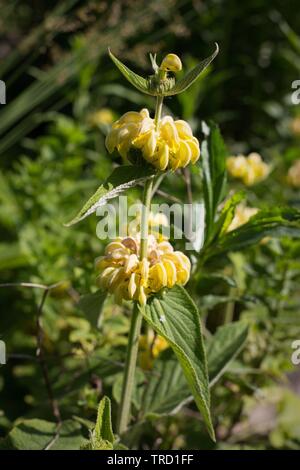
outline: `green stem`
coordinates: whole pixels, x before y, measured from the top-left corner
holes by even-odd
[[[161,118],[162,109],[163,101],[163,96],[157,96],[156,107],[155,112],[155,116],[154,120],[156,128],[157,130],[159,122]]]
[[[142,321],[142,317],[139,311],[137,303],[135,303],[132,315],[128,341],[127,354],[123,382],[119,416],[118,429],[118,434],[121,435],[126,431],[130,417],[131,401],[134,383],[139,339]]]
[[[126,359],[119,412],[118,429],[118,434],[121,435],[126,431],[130,418],[132,395],[134,386],[135,374],[138,350],[139,340],[142,322],[142,316],[139,311],[137,302],[135,302],[131,320],[128,342]],[[148,231],[148,222],[152,196],[153,196],[153,186],[154,176],[147,180],[143,195],[143,200],[141,220],[141,233],[140,256],[140,261],[147,257]],[[161,117],[163,97],[157,97],[155,116],[154,121],[157,129]]]
[[[135,301],[131,322],[127,348],[127,352],[122,389],[122,392],[120,405],[118,427],[118,432],[120,436],[126,431],[130,418],[132,395],[134,385],[135,373],[140,333],[142,322],[142,316],[139,311],[137,303]],[[141,230],[141,235],[140,258],[141,260],[147,256],[148,226],[148,219],[152,193],[153,181],[153,177],[147,181],[144,191],[142,211]]]

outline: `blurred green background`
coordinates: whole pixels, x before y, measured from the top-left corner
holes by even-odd
[[[181,57],[185,70],[212,53],[216,41],[221,52],[200,79],[184,94],[165,100],[165,109],[189,121],[197,136],[201,121],[213,120],[219,124],[230,154],[259,152],[272,168],[271,177],[247,193],[248,201],[255,207],[286,205],[300,207],[299,192],[287,186],[285,175],[291,164],[300,157],[300,108],[291,102],[292,82],[300,78],[300,17],[298,1],[236,0],[135,0],[90,1],[62,0],[58,2],[2,0],[0,24],[0,79],[6,83],[6,105],[0,105],[0,283],[25,282],[60,285],[49,295],[43,311],[43,324],[50,377],[64,417],[79,416],[93,419],[97,403],[104,390],[110,390],[115,376],[121,369],[120,361],[126,344],[128,317],[108,301],[100,325],[77,306],[79,295],[95,291],[94,259],[102,253],[103,245],[96,237],[96,218],[91,217],[72,229],[64,226],[110,172],[114,163],[105,150],[104,139],[112,121],[127,110],[154,109],[154,101],[129,86],[108,58],[107,47],[141,75],[151,74],[148,52],[157,53],[160,59],[170,51]],[[300,337],[299,312],[300,243],[284,240],[267,247],[257,247],[236,255],[221,266],[240,280],[242,290],[259,298],[259,305],[236,302],[233,318],[248,318],[252,328],[248,346],[236,367],[213,392],[213,408],[220,448],[300,448],[299,375],[290,365],[291,341]],[[17,287],[0,287],[0,337],[7,345],[8,363],[0,369],[0,430],[2,437],[10,430],[14,421],[21,416],[53,420],[47,401],[41,370],[35,360],[36,338],[36,310],[41,298],[41,290]],[[210,446],[192,404],[182,414],[147,423],[140,437],[140,448],[205,448]],[[219,323],[223,304],[207,298],[204,314],[212,331]],[[229,294],[225,288],[203,283],[193,288],[200,304],[202,296]],[[182,180],[173,178],[162,188],[182,200],[187,200]],[[201,198],[201,185],[193,174],[196,196]],[[140,195],[139,189],[129,193],[132,200]],[[287,373],[294,374],[287,385]]]

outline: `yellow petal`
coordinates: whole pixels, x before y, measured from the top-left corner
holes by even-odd
[[[169,161],[169,148],[167,144],[163,144],[160,149],[158,153],[158,165],[157,165],[160,170],[163,171],[167,168]]]
[[[105,249],[105,253],[106,255],[111,254],[114,250],[123,249],[124,249],[124,245],[122,245],[122,243],[118,241],[113,241],[108,244]],[[126,253],[125,250],[124,253]]]
[[[136,273],[132,273],[130,277],[130,279],[128,285],[128,293],[130,298],[133,299],[135,294],[137,290],[137,287],[138,277]]]
[[[141,285],[146,287],[147,285],[148,278],[149,272],[149,261],[145,258],[143,258],[143,259],[140,263],[141,284]]]
[[[171,288],[172,287],[175,285],[177,276],[176,268],[174,263],[170,260],[164,260],[163,263],[165,269],[167,274],[167,287]]]
[[[139,123],[141,120],[141,114],[138,112],[130,111],[126,113],[116,122],[120,125],[120,124],[129,123]]]
[[[173,248],[171,244],[169,242],[165,241],[158,243],[157,250],[161,253],[171,253],[173,252]]]
[[[188,145],[186,141],[182,140],[180,142],[179,150],[177,154],[178,162],[178,166],[177,164],[176,169],[179,167],[183,167],[187,166],[191,159],[192,153],[192,152],[189,145]]]
[[[147,108],[143,108],[140,112],[140,114],[143,119],[148,118],[150,117],[149,112]]]
[[[170,116],[166,116],[161,119],[160,126],[159,125],[161,139],[162,138],[167,143],[171,150],[172,151],[176,151],[178,147],[179,143],[179,138],[178,134],[173,118]]]
[[[138,298],[139,302],[142,306],[146,305],[147,300],[147,296],[146,295],[143,287],[140,287],[139,296]]]
[[[190,126],[186,121],[182,120],[176,120],[175,123],[176,128],[178,132],[179,137],[184,139],[188,138],[192,138],[193,136],[192,130]]]
[[[110,154],[113,153],[114,150],[117,145],[118,141],[118,134],[119,130],[117,129],[112,129],[107,135],[105,141],[105,145],[107,149]]]
[[[131,254],[127,259],[124,266],[125,270],[125,273],[128,274],[134,269],[138,266],[139,261],[137,255],[135,254]]]
[[[194,140],[188,140],[187,143],[189,145],[191,152],[191,163],[196,163],[200,156],[200,148],[198,140],[195,138],[192,139]]]
[[[144,146],[143,147],[142,151],[145,158],[151,158],[153,155],[155,151],[157,143],[157,134],[155,131],[151,131],[149,134],[149,136]]]
[[[163,287],[167,286],[167,283],[168,279],[166,270],[164,266],[161,262],[159,262],[152,266],[149,271],[149,288],[154,292],[158,291]]]
[[[110,280],[111,276],[115,270],[117,268],[111,267],[107,267],[98,278],[98,282],[101,288],[106,289]]]

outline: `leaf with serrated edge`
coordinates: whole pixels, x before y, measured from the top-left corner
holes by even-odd
[[[144,93],[152,95],[153,94],[149,92],[147,80],[142,77],[131,70],[126,66],[118,59],[114,56],[110,49],[108,49],[108,50],[110,57],[120,71],[129,82],[136,88],[140,91]]]
[[[208,57],[202,61],[185,75],[182,79],[177,82],[173,88],[169,91],[164,93],[164,95],[169,96],[175,95],[180,93],[186,90],[197,80],[199,76],[208,66],[214,59],[217,55],[219,51],[219,47],[217,43],[214,45],[216,46],[215,50],[212,55]]]
[[[208,383],[208,373],[205,353],[201,329],[199,313],[194,303],[183,287],[176,286],[171,289],[166,289],[150,298],[149,303],[144,307],[139,308],[148,323],[153,327],[156,332],[168,341],[175,353],[182,367],[186,379],[189,385],[197,405],[203,417],[210,435],[213,440],[215,439],[214,431],[210,414],[210,399]]]
[[[88,200],[76,216],[69,223],[65,224],[66,228],[81,221],[96,211],[101,206],[105,205],[107,201],[118,196],[120,194],[146,180],[155,174],[155,170],[149,167],[125,165],[116,168],[103,184],[99,187],[92,197]]]
[[[183,405],[191,400],[190,394],[180,366],[173,355],[172,356],[169,350],[163,352],[155,362],[151,377],[143,394],[143,400],[141,408],[143,418],[176,413]],[[209,342],[207,349],[207,357],[210,385],[211,388],[216,382],[223,375],[231,361],[238,355],[244,345],[247,338],[248,329],[246,322],[235,322],[230,324],[220,327]]]

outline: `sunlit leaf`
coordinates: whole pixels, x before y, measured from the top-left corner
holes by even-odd
[[[173,289],[165,290],[153,296],[144,308],[140,307],[141,312],[148,323],[153,327],[156,332],[167,340],[173,349],[182,368],[184,374],[194,398],[206,424],[210,436],[214,439],[214,432],[210,414],[210,398],[208,384],[208,372],[198,309],[183,287],[176,285]]]
[[[69,223],[65,224],[66,227],[76,224],[95,212],[101,206],[105,205],[107,201],[116,197],[125,191],[137,185],[154,175],[154,169],[147,166],[138,166],[124,165],[116,168],[103,184],[102,183],[92,197],[88,200],[76,216]]]
[[[214,59],[217,55],[219,51],[219,47],[217,43],[216,44],[215,51],[208,57],[202,61],[190,71],[180,80],[179,80],[171,90],[166,92],[165,95],[170,96],[175,95],[181,93],[186,90],[197,80],[200,75],[209,65]]]

